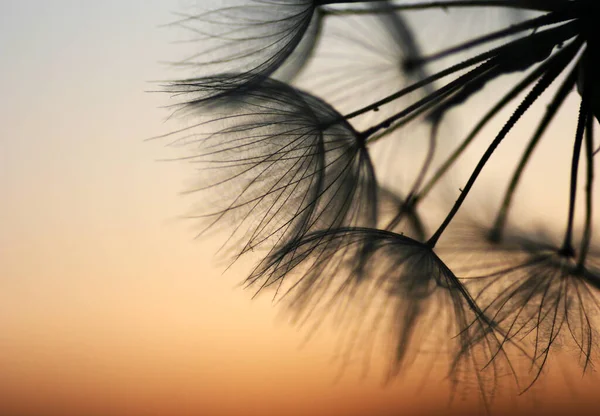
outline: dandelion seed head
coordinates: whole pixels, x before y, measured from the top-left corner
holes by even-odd
[[[471,269],[460,277],[485,315],[494,323],[494,337],[504,344],[513,343],[522,347],[524,354],[520,357],[530,361],[530,370],[521,373],[524,388],[530,387],[541,375],[553,351],[565,350],[574,353],[585,370],[593,367],[599,335],[597,331],[599,306],[598,289],[598,258],[599,250],[593,249],[586,259],[585,267],[581,268],[577,260],[577,254],[565,253],[546,230],[539,230],[528,233],[512,228],[503,242],[480,241],[479,260],[470,262],[463,270]],[[491,336],[489,332],[473,336],[480,342]]]
[[[187,191],[193,194],[199,193],[202,199],[198,214],[207,230],[224,222],[234,226],[228,241],[243,252],[261,246],[272,247],[300,237],[313,229],[337,227],[344,225],[374,225],[377,213],[372,203],[377,199],[377,187],[373,169],[366,149],[358,134],[333,108],[315,97],[275,80],[264,79],[259,89],[242,90],[207,105],[203,102],[192,101],[183,111],[192,118],[207,116],[207,121],[197,123],[176,133],[176,144],[183,146],[189,154],[185,159],[198,168],[198,187]]]
[[[420,54],[419,47],[414,40],[405,18],[400,14],[391,10],[384,13],[357,16],[335,15],[327,16],[321,37],[329,39],[319,44],[305,74],[296,81],[299,85],[325,99],[341,112],[345,113],[358,109],[366,102],[374,102],[389,95],[390,87],[400,88],[422,78],[421,68],[409,73],[403,70],[403,63],[407,57]],[[392,105],[379,108],[380,114],[367,113],[361,117],[360,126],[364,126],[385,114],[391,114],[409,100],[400,100]],[[380,10],[389,7],[390,2],[382,1],[365,5],[365,10]],[[412,97],[422,96],[423,92],[419,90]]]
[[[490,8],[483,2],[369,2],[355,6],[322,1],[292,0],[239,1],[236,5],[182,19],[182,24],[200,23],[210,36],[188,63],[202,74],[167,87],[181,101],[175,112],[192,123],[169,136],[188,153],[185,159],[197,168],[198,185],[188,193],[201,196],[203,230],[218,230],[223,223],[230,224],[226,247],[234,247],[237,255],[260,248],[265,254],[245,282],[255,294],[269,292],[286,304],[294,322],[317,330],[327,321],[342,334],[340,344],[345,358],[362,349],[368,357],[378,345],[390,352],[390,379],[424,356],[434,362],[444,355],[452,384],[476,385],[486,405],[495,395],[499,379],[509,374],[521,392],[538,380],[553,350],[574,350],[585,369],[593,367],[597,341],[597,291],[600,286],[599,256],[592,240],[594,157],[598,147],[594,138],[594,119],[598,120],[597,35],[598,6],[590,0],[490,2]],[[545,131],[574,90],[580,106],[567,166],[571,166],[566,233],[559,245],[548,230],[515,231],[508,213],[521,177]],[[526,141],[494,221],[465,229],[457,226],[456,216],[488,163],[505,140]],[[430,234],[430,218],[441,205],[431,201],[430,190],[444,179],[475,139],[487,144],[463,186],[450,191],[453,204],[437,228]],[[464,32],[468,24],[450,25],[451,33],[438,30],[439,43],[428,40],[425,29],[440,19],[457,19],[463,12],[485,26],[486,17],[495,16],[489,30],[477,35]],[[543,100],[548,104],[533,133],[519,138],[514,127]],[[469,131],[460,143],[452,143],[445,120],[462,113],[467,115]],[[585,177],[583,229],[580,246],[573,239],[581,181]],[[492,87],[507,90],[483,104],[475,98]],[[303,70],[295,85],[308,85],[308,92],[284,83]],[[515,356],[529,364],[525,371],[512,363]],[[403,10],[425,8],[409,19]],[[455,148],[440,161],[439,152]],[[583,158],[585,174],[578,173]]]
[[[318,36],[320,21],[316,9],[316,2],[312,0],[230,0],[226,2],[219,1],[212,4],[202,4],[206,11],[183,16],[173,24],[191,33],[190,43],[197,46],[196,52],[174,65],[189,69],[194,75],[186,79],[176,81],[167,86],[167,91],[179,91],[183,89],[194,89],[198,99],[207,100],[226,95],[230,92],[240,88],[247,89],[260,82],[262,78],[272,76],[279,70],[282,78],[289,79],[299,72],[310,55]]]
[[[305,325],[314,330],[330,318],[335,331],[340,332],[340,348],[350,357],[359,350],[370,356],[375,345],[385,348],[390,354],[390,371],[387,377],[394,377],[417,360],[419,356],[435,360],[451,357],[471,342],[464,327],[480,317],[468,293],[453,273],[428,246],[403,235],[388,231],[366,228],[341,228],[327,231],[318,231],[307,235],[301,240],[282,247],[268,257],[247,281],[250,287],[261,291],[273,289],[286,304],[295,322]]]

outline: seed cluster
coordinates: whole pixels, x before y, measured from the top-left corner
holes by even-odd
[[[524,392],[540,377],[553,350],[568,345],[586,370],[592,367],[596,350],[600,252],[592,245],[595,141],[594,130],[600,111],[598,3],[594,0],[460,0],[444,1],[234,0],[184,16],[175,24],[192,32],[196,53],[179,63],[190,71],[190,77],[169,83],[165,89],[177,99],[175,114],[192,123],[167,135],[187,150],[186,160],[196,165],[198,186],[189,193],[202,193],[203,203],[196,217],[202,218],[203,232],[230,230],[224,248],[235,258],[252,251],[263,255],[245,282],[257,292],[270,290],[285,301],[299,324],[332,316],[351,351],[361,333],[366,351],[381,343],[391,349],[390,377],[419,358],[425,345],[451,354],[449,374],[457,384],[467,376],[474,378],[486,402],[506,368]],[[579,114],[562,115],[577,120],[569,159],[570,187],[563,192],[568,201],[563,238],[557,244],[549,232],[515,227],[509,216],[521,178],[552,121],[573,95],[579,102]],[[524,142],[524,150],[510,176],[495,217],[484,224],[457,225],[456,216],[488,162],[521,119],[540,100],[547,105],[532,134],[513,138]],[[440,138],[453,113],[501,78],[513,83],[503,92],[493,89],[493,101],[460,142],[440,160]],[[432,194],[476,139],[489,143],[443,219],[436,224],[430,215]],[[465,22],[445,11],[457,11],[493,25],[480,24],[481,35],[460,35]],[[427,20],[443,21],[437,32],[449,31],[443,47],[426,43]],[[414,172],[407,184],[393,168],[402,163]],[[503,125],[490,136],[488,127],[504,117]],[[419,138],[417,145],[401,147],[407,136]],[[575,202],[583,200],[585,208],[579,220]],[[530,364],[525,371],[512,363],[524,359]]]

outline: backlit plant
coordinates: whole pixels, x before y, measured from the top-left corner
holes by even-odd
[[[576,351],[584,369],[591,368],[598,338],[596,322],[600,268],[592,242],[594,158],[597,151],[593,128],[600,115],[598,3],[593,0],[313,1],[305,0],[236,0],[201,6],[174,23],[191,32],[195,52],[179,63],[190,75],[165,86],[176,101],[175,113],[190,123],[167,136],[186,149],[185,159],[198,167],[197,187],[189,190],[203,199],[196,217],[202,219],[203,230],[229,230],[224,251],[236,257],[252,251],[263,256],[245,282],[257,292],[270,291],[287,301],[293,317],[300,323],[332,316],[350,346],[361,333],[369,349],[380,336],[393,344],[390,377],[416,359],[423,345],[444,345],[439,349],[451,353],[449,371],[455,383],[472,373],[484,397],[490,396],[501,368],[508,368],[517,381],[529,377],[519,388],[526,391],[540,376],[553,349],[565,346]],[[548,128],[569,97],[578,97],[580,112],[560,116],[577,120],[570,158],[570,187],[563,192],[568,202],[563,239],[557,244],[549,234],[514,226],[509,215],[521,177]],[[518,122],[539,101],[547,105],[533,133],[510,138],[525,144],[516,167],[508,166],[508,184],[494,218],[490,222],[450,227],[484,168]],[[456,200],[448,206],[431,196],[457,164],[474,141],[488,143],[461,189],[450,195]],[[460,120],[471,129],[459,142],[439,144],[447,121],[456,122],[455,110],[467,106],[483,90],[492,98],[488,109],[475,119]],[[532,363],[525,374],[510,362],[516,354]],[[576,233],[576,203],[583,188],[581,231]],[[408,180],[392,166],[405,163],[413,173]],[[480,21],[476,35],[463,28],[472,24],[465,15]],[[442,33],[429,46],[427,31]],[[429,214],[432,209],[447,211],[442,219]],[[502,120],[500,128],[490,131],[490,124]],[[404,142],[408,136],[417,138],[408,146]],[[424,23],[435,17],[436,28]]]

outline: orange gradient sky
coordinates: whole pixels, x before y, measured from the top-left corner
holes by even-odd
[[[4,0],[0,20],[0,89],[0,190],[3,200],[0,212],[0,416],[92,415],[139,416],[198,415],[378,415],[447,414],[448,392],[442,375],[434,371],[423,385],[418,368],[405,378],[382,388],[381,375],[371,374],[363,380],[355,366],[339,379],[335,356],[335,337],[324,332],[305,344],[305,333],[292,328],[267,296],[251,300],[251,294],[236,287],[250,263],[242,263],[224,275],[213,259],[215,244],[209,240],[195,241],[193,224],[177,218],[188,211],[191,201],[178,195],[189,181],[190,170],[177,163],[156,162],[174,156],[164,142],[143,140],[169,131],[166,95],[146,92],[158,87],[149,81],[176,77],[180,73],[158,62],[180,59],[182,46],[169,44],[178,34],[160,25],[171,22],[184,1],[144,1]],[[574,370],[567,378],[557,369],[528,396],[509,403],[495,403],[497,413],[535,410],[553,414],[600,405],[595,375],[583,378]],[[562,224],[561,205],[548,207],[548,199],[534,198],[536,209]],[[457,415],[479,411],[467,394],[463,404],[459,397],[451,408]],[[562,154],[547,150],[550,163]],[[566,184],[568,180],[556,173],[555,184]],[[573,126],[567,123],[565,130],[570,138]]]

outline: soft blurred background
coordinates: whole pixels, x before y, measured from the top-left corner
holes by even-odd
[[[381,375],[371,373],[365,378],[353,365],[341,376],[334,338],[327,330],[305,343],[306,333],[292,328],[267,296],[251,300],[251,293],[237,287],[250,263],[241,263],[226,274],[213,256],[217,247],[208,240],[196,240],[193,224],[178,218],[190,208],[190,201],[178,194],[190,180],[181,164],[157,161],[171,156],[164,141],[143,140],[169,131],[167,99],[151,81],[176,77],[178,73],[160,61],[175,61],[182,51],[170,43],[177,35],[161,25],[171,22],[182,1],[115,1],[34,0],[26,2],[3,0],[0,16],[0,192],[3,198],[0,210],[0,415],[377,415],[448,414],[449,393],[443,375],[434,370],[424,379],[418,368],[404,378],[383,387]],[[583,377],[557,361],[555,368],[537,388],[523,397],[493,405],[496,414],[540,411],[552,415],[599,406],[597,376]],[[458,414],[481,412],[475,393],[456,396],[450,409]]]

